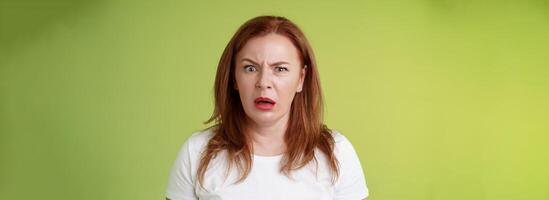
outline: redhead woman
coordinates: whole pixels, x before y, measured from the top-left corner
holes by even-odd
[[[303,33],[294,23],[283,17],[273,16],[259,16],[248,21],[239,28],[226,47],[218,64],[215,82],[215,108],[212,116],[206,123],[215,123],[209,128],[193,133],[182,145],[169,175],[166,195],[166,199],[177,200],[312,200],[355,200],[366,199],[369,193],[358,156],[349,140],[337,131],[328,129],[322,120],[323,101],[316,62],[312,49]]]

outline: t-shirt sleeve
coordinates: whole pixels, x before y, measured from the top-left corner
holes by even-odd
[[[181,147],[177,156],[172,166],[171,170],[169,174],[166,193],[165,192],[166,197],[172,200],[196,200],[198,199],[195,194],[194,185],[195,185],[192,176],[191,159],[193,157],[190,145],[191,145],[188,139]]]
[[[339,163],[340,168],[340,176],[335,186],[335,196],[334,200],[360,200],[365,198],[369,196],[369,192],[366,183],[361,165],[359,158],[355,150],[349,140],[344,136],[338,133],[339,141],[336,140],[337,155]]]

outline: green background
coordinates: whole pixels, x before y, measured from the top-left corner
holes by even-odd
[[[201,123],[211,115],[213,84],[216,66],[223,49],[238,26],[254,16],[266,14],[283,15],[297,23],[307,35],[316,53],[326,101],[325,120],[329,127],[339,130],[352,141],[361,159],[372,200],[453,200],[474,199],[497,200],[506,199],[549,200],[549,2],[540,0],[492,1],[432,0],[344,1],[127,1],[0,0],[0,199],[163,199],[168,173],[179,147],[192,132],[207,127]]]

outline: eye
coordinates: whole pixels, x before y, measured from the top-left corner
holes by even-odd
[[[256,66],[250,65],[246,65],[245,67],[244,65],[244,70],[247,72],[254,72],[258,70],[254,67]]]
[[[275,67],[275,71],[278,72],[282,72],[289,71],[287,67],[280,66],[276,66],[278,67]]]

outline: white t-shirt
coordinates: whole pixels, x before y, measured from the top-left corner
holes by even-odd
[[[172,200],[260,200],[337,200],[359,200],[368,197],[368,190],[359,159],[352,145],[346,137],[336,131],[332,130],[335,141],[335,147],[334,152],[339,162],[340,170],[339,179],[332,185],[331,180],[332,176],[323,153],[317,149],[315,153],[318,163],[318,177],[314,176],[316,166],[313,161],[304,167],[291,173],[293,180],[279,172],[282,155],[272,156],[263,156],[253,155],[253,161],[252,168],[247,178],[238,184],[233,183],[239,178],[236,166],[232,166],[232,171],[225,180],[225,174],[227,166],[226,160],[227,156],[224,151],[211,161],[204,177],[204,189],[197,184],[197,171],[201,153],[205,148],[209,140],[214,134],[211,128],[201,132],[194,132],[182,146],[173,165],[169,175],[166,193],[166,197]]]

